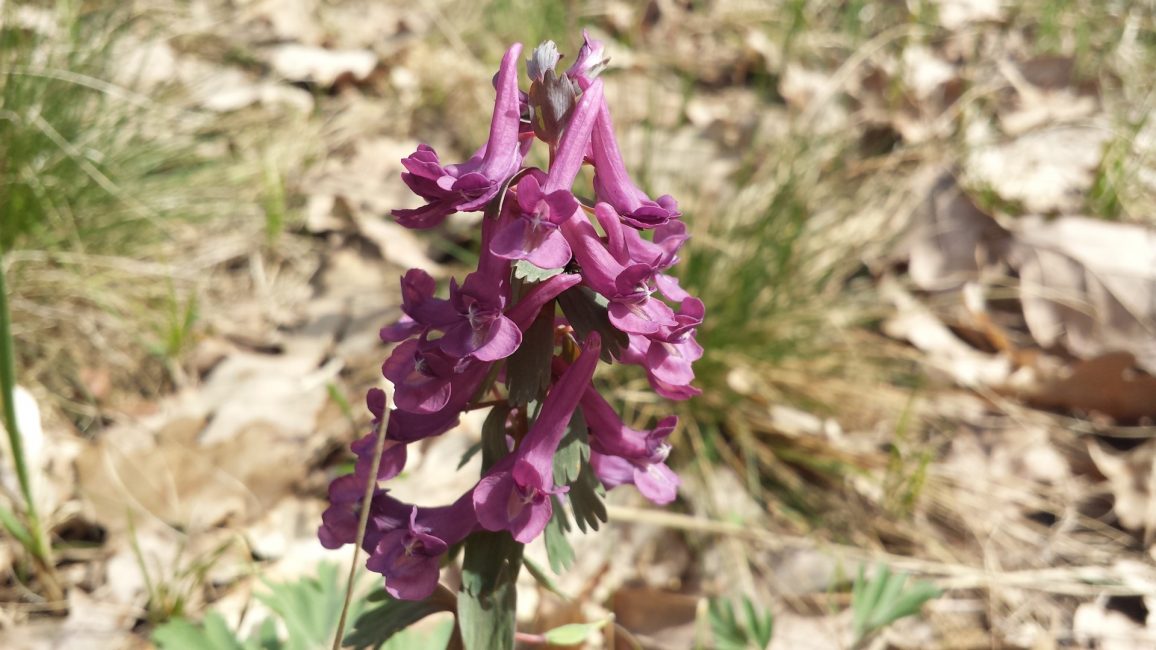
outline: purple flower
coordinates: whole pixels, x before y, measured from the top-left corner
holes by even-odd
[[[473,492],[473,499],[478,521],[483,528],[493,531],[508,530],[518,542],[528,543],[543,531],[552,514],[550,495],[565,491],[553,485],[553,457],[582,393],[582,387],[590,383],[602,345],[597,333],[591,333],[587,340],[578,359],[562,374],[545,399],[538,417],[518,448],[496,464],[489,474],[478,483]]]
[[[460,288],[451,280],[450,301],[457,314],[455,322],[444,329],[444,336],[439,340],[440,348],[450,355],[458,358],[470,356],[481,361],[495,361],[511,355],[521,345],[521,332],[515,323],[503,314],[505,300],[503,285],[480,273],[473,273],[468,276]]]
[[[561,268],[569,262],[572,254],[569,246],[559,229],[559,224],[580,209],[580,204],[569,191],[557,191],[547,195],[543,193],[538,179],[533,175],[527,175],[516,186],[517,199],[514,217],[505,220],[496,233],[490,248],[493,254],[501,258],[513,260],[525,260],[543,269]]]
[[[664,195],[656,201],[652,200],[630,179],[615,138],[608,108],[603,100],[592,136],[592,154],[595,168],[594,187],[597,200],[609,204],[626,224],[638,229],[649,229],[666,223],[680,215],[676,202],[670,195]]]
[[[596,82],[583,95],[573,113],[562,137],[557,154],[543,184],[539,174],[528,174],[516,185],[517,205],[514,218],[506,220],[496,233],[490,248],[494,255],[506,259],[523,259],[543,269],[561,268],[570,260],[572,252],[569,245],[559,229],[562,223],[580,213],[581,206],[570,190],[583,163],[584,155],[602,97],[602,82]]]
[[[670,449],[669,445],[662,445],[651,459],[638,461],[591,451],[590,462],[595,474],[608,490],[623,484],[634,484],[640,493],[655,504],[664,505],[672,502],[677,496],[677,490],[681,482],[677,475],[663,462]]]
[[[365,480],[359,480],[357,476],[351,474],[335,478],[329,485],[328,493],[330,506],[322,513],[322,524],[317,532],[322,546],[328,549],[336,549],[355,541],[366,484]],[[377,488],[374,495],[383,494],[384,490]]]
[[[585,282],[595,291],[607,298],[609,302],[609,317],[612,324],[623,332],[641,334],[654,334],[663,326],[673,326],[677,324],[673,310],[659,299],[650,298],[653,292],[649,284],[657,269],[645,263],[634,263],[623,266],[599,238],[592,225],[586,219],[576,218],[563,223],[563,230],[580,265]]]
[[[502,186],[519,168],[533,139],[521,139],[521,103],[517,80],[517,64],[522,45],[516,43],[506,51],[496,81],[497,94],[487,143],[465,163],[442,166],[436,152],[426,145],[420,145],[415,153],[401,161],[407,171],[401,177],[413,192],[428,202],[418,209],[396,210],[392,213],[402,226],[421,229],[435,227],[456,211],[474,211],[480,209],[496,196]]]
[[[639,431],[626,426],[606,401],[591,385],[584,390],[581,400],[582,411],[590,428],[591,462],[596,473],[608,489],[627,483],[634,484],[645,497],[658,504],[665,504],[674,500],[681,480],[664,464],[671,447],[665,442],[677,424],[677,416],[663,418],[653,430]]]
[[[440,411],[448,403],[452,390],[452,380],[459,369],[460,359],[450,357],[435,344],[423,340],[407,340],[396,347],[390,357],[383,364],[381,373],[395,385],[394,400],[399,410],[426,414]]]
[[[588,32],[584,29],[583,34],[584,43],[571,67],[567,70],[566,75],[575,80],[581,88],[585,89],[591,84],[596,76],[606,67],[608,60],[605,56],[603,42],[591,39]]]
[[[372,459],[386,407],[386,397],[383,390],[376,388],[368,390],[366,398],[367,406],[374,418],[369,433],[351,444],[351,449],[357,457],[355,473],[361,479],[363,487],[372,467]],[[401,473],[407,459],[407,450],[405,445],[389,441],[387,432],[387,439],[384,444],[377,474],[377,481],[387,480]],[[392,428],[397,413],[393,413],[388,428]]]
[[[476,526],[472,501],[468,493],[449,507],[425,508],[411,507],[407,526],[399,526],[381,535],[366,563],[367,568],[385,576],[385,590],[395,598],[406,600],[421,600],[430,596],[436,588],[441,558],[450,546],[463,540]]]
[[[436,282],[427,272],[417,268],[408,270],[401,279],[402,309],[404,316],[393,325],[382,328],[380,336],[384,342],[398,342],[404,340],[417,333],[431,329],[440,329],[455,321],[455,313],[448,300],[435,298]]]

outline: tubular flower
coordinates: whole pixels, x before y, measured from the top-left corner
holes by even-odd
[[[681,400],[695,395],[693,364],[704,354],[694,336],[704,317],[703,303],[680,286],[672,271],[689,236],[671,196],[652,200],[631,181],[615,137],[599,74],[606,64],[603,45],[584,34],[582,49],[565,73],[555,72],[561,56],[552,42],[543,43],[528,58],[529,92],[518,89],[519,44],[507,49],[495,78],[496,97],[487,141],[466,162],[444,166],[433,149],[423,144],[403,162],[402,180],[425,204],[392,212],[398,223],[408,228],[434,228],[455,212],[482,211],[477,269],[441,288],[425,270],[411,269],[401,277],[401,316],[380,330],[382,342],[394,346],[381,365],[382,378],[393,386],[393,410],[387,413],[386,393],[372,388],[365,399],[372,420],[369,432],[350,445],[356,460],[353,473],[333,479],[317,536],[326,549],[356,542],[359,517],[366,514],[366,567],[384,576],[386,592],[397,599],[420,600],[433,594],[447,550],[483,531],[506,533],[525,544],[541,535],[562,504],[570,503],[574,512],[597,516],[601,489],[633,484],[644,497],[662,505],[677,499],[680,480],[667,464],[676,417],[661,418],[649,429],[628,427],[598,390],[594,378],[599,361],[639,366],[658,395]],[[473,487],[451,504],[430,507],[399,502],[384,487],[406,467],[408,445],[452,431],[465,411],[492,407],[484,432],[481,475]],[[548,145],[550,164],[544,169],[522,167],[535,137]],[[593,189],[574,191],[586,164],[593,165]]]

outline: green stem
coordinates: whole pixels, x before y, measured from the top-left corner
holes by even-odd
[[[11,319],[7,296],[6,277],[2,252],[0,252],[0,397],[3,401],[5,426],[24,503],[25,514],[34,544],[30,550],[44,566],[48,573],[52,572],[51,546],[47,542],[46,533],[41,523],[33,495],[22,437],[18,427],[15,405],[15,367],[13,338],[11,328]],[[55,584],[53,577],[47,576],[50,583]]]

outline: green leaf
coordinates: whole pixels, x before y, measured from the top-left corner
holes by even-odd
[[[611,363],[628,344],[628,336],[610,324],[607,308],[599,303],[596,294],[585,286],[575,286],[561,293],[557,299],[563,313],[577,334],[580,341],[585,339],[590,332],[597,331],[601,336],[602,343],[601,360]]]
[[[560,443],[554,457],[553,472],[553,480],[556,485],[568,485],[578,478],[584,464],[589,460],[590,450],[588,439],[588,427],[581,409],[576,409],[572,415],[566,432]]]
[[[860,566],[852,591],[853,626],[856,640],[862,640],[899,619],[917,614],[925,603],[941,595],[941,590],[927,581],[918,581],[908,584],[909,577],[906,573],[893,574],[887,566],[880,564],[870,580],[865,579],[865,568]]]
[[[600,621],[588,623],[578,623],[563,625],[545,632],[543,636],[548,643],[556,645],[576,645],[585,641],[591,633],[605,626],[611,619],[607,618]]]
[[[336,630],[344,600],[345,589],[338,565],[333,562],[324,562],[318,566],[317,577],[307,577],[292,582],[276,584],[265,582],[267,593],[258,593],[255,597],[273,611],[283,622],[288,632],[286,647],[290,650],[306,650],[327,645],[332,640]],[[364,605],[363,598],[355,597],[351,604],[350,617],[356,617]]]
[[[466,541],[462,572],[462,584],[458,599],[458,618],[465,650],[487,650],[514,647],[516,595],[516,579],[521,566],[523,545],[514,540],[508,532],[493,532],[483,531],[472,534]]]
[[[571,485],[568,494],[578,528],[584,532],[589,528],[593,530],[598,530],[600,522],[606,522],[608,517],[603,498],[605,491],[588,462],[583,462],[579,475]]]
[[[708,614],[716,646],[721,650],[738,650],[747,648],[747,640],[744,632],[736,621],[732,604],[727,600],[716,598],[709,601]]]
[[[543,269],[525,260],[518,260],[513,264],[514,277],[532,283],[540,282],[563,272],[563,268],[555,269]]]
[[[497,405],[492,408],[483,424],[482,431],[482,470],[483,474],[499,460],[509,453],[506,438],[506,421],[510,412],[510,407],[506,405]]]
[[[551,380],[551,362],[554,352],[554,303],[550,302],[544,307],[530,327],[524,332],[521,345],[508,359],[507,368],[508,402],[519,405],[525,405],[544,396]]]
[[[475,455],[482,450],[482,442],[477,442],[470,446],[463,454],[456,469],[459,470],[467,464]]]
[[[564,600],[568,601],[571,600],[570,596],[561,590],[556,583],[544,570],[528,556],[523,556],[523,565],[531,575],[538,583],[549,591],[557,595]]]
[[[560,574],[572,566],[575,558],[575,553],[566,536],[566,532],[571,529],[565,509],[556,496],[551,495],[552,505],[552,515],[545,530],[545,544],[548,558],[552,571],[556,574]]]
[[[769,645],[773,635],[773,614],[769,611],[760,613],[750,598],[744,597],[743,602],[747,618],[747,628],[750,638],[755,642],[759,648],[765,648]]]
[[[175,619],[160,626],[153,632],[152,641],[162,650],[203,650],[208,647],[217,650],[246,650],[263,647],[242,643],[228,627],[222,615],[215,611],[210,611],[205,617],[203,623],[199,625],[184,619]]]
[[[452,595],[440,589],[434,596],[422,601],[403,601],[388,597],[378,605],[365,611],[355,619],[352,631],[344,638],[343,645],[360,650],[371,648],[377,648],[406,628],[429,615],[444,611],[453,611]],[[320,647],[328,647],[328,643]]]
[[[381,650],[406,650],[443,649],[447,647],[454,631],[454,619],[452,615],[440,614],[436,616],[442,620],[432,621],[428,626],[424,623],[420,626],[409,627],[399,632],[393,636],[381,646]]]
[[[744,597],[742,600],[746,621],[741,623],[737,618],[733,604],[728,600],[720,598],[710,599],[708,610],[709,619],[716,646],[721,650],[743,650],[756,649],[761,650],[767,647],[771,640],[773,629],[773,614],[769,611],[761,612],[750,598]]]

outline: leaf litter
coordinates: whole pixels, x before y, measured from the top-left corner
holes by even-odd
[[[877,37],[834,61],[838,33],[793,56],[768,26],[781,19],[745,2],[721,2],[704,16],[674,3],[609,3],[591,17],[623,72],[608,88],[649,88],[624,103],[623,142],[648,160],[648,180],[670,192],[688,185],[704,204],[739,192],[747,155],[740,149],[804,135],[820,144],[869,128],[879,142],[859,141],[861,172],[893,192],[847,208],[832,196],[831,232],[866,232],[902,243],[862,259],[886,313],[879,334],[910,345],[906,358],[927,371],[927,387],[907,397],[918,432],[904,439],[900,412],[863,425],[851,414],[812,415],[795,404],[759,404],[758,435],[781,445],[760,461],[781,467],[792,448],[844,459],[851,477],[824,484],[814,468],[794,472],[801,488],[837,490],[851,521],[843,531],[864,555],[832,552],[815,527],[778,505],[746,497],[750,478],[721,464],[683,494],[692,516],[676,525],[648,522],[627,495],[614,495],[611,526],[573,540],[578,562],[557,581],[567,601],[523,578],[520,617],[533,630],[614,615],[650,647],[689,647],[701,596],[744,592],[776,607],[775,648],[846,644],[851,619],[837,598],[860,560],[875,555],[903,559],[952,590],[920,619],[887,632],[890,647],[1048,647],[1048,639],[1135,648],[1151,639],[1145,618],[1123,604],[1156,598],[1151,552],[1154,530],[1152,418],[1156,416],[1156,241],[1150,216],[1112,222],[1087,214],[1114,140],[1110,87],[1081,81],[1077,54],[1036,56],[1004,4],[979,0],[936,1],[939,39]],[[489,90],[446,62],[482,68],[454,34],[458,24],[448,7],[271,0],[246,5],[234,21],[214,2],[193,3],[183,24],[232,48],[230,56],[187,40],[141,41],[124,55],[150,85],[181,85],[188,106],[243,125],[291,112],[316,124],[315,131],[279,134],[296,145],[282,169],[299,215],[274,249],[250,246],[213,269],[212,313],[201,325],[191,382],[171,396],[144,406],[110,395],[109,425],[86,437],[50,417],[44,435],[55,448],[75,448],[75,459],[53,469],[55,521],[102,540],[82,563],[101,568],[75,579],[69,619],[45,623],[20,610],[0,638],[17,648],[107,638],[107,647],[140,645],[128,631],[158,602],[157,583],[187,590],[188,612],[217,604],[238,624],[251,602],[251,573],[307,572],[320,558],[313,540],[322,487],[334,457],[366,424],[359,397],[383,356],[375,330],[395,314],[398,270],[415,265],[445,276],[441,255],[387,220],[402,199],[398,161],[418,139],[449,138],[452,150],[476,124],[434,129],[461,103]],[[446,484],[444,469],[480,437],[480,418],[426,449],[396,488],[436,501],[427,486]],[[758,545],[721,521],[779,537],[781,546]],[[879,214],[911,215],[905,240],[896,225]],[[526,550],[545,567],[544,549]],[[754,397],[764,377],[747,380]]]

